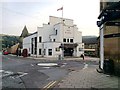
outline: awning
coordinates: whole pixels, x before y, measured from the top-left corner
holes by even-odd
[[[63,47],[66,48],[74,48],[78,46],[78,44],[76,43],[74,44],[64,44]]]

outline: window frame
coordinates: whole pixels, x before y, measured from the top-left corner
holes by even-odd
[[[70,39],[70,42],[73,43],[73,39]],[[72,41],[71,42],[71,40],[72,40]]]
[[[40,35],[39,37],[39,41],[41,44],[42,40],[42,37]]]
[[[69,42],[69,39],[67,39],[67,42]]]
[[[53,42],[57,41],[55,40],[57,39],[53,39]]]
[[[48,49],[48,55],[51,56],[52,56],[52,49]]]
[[[63,38],[63,42],[66,42],[66,38]]]
[[[41,51],[43,50],[40,48],[39,49],[39,55],[42,55]]]

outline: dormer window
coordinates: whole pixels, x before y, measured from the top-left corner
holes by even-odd
[[[42,42],[42,37],[40,35],[39,40],[39,42]]]
[[[57,34],[57,29],[56,31],[56,36]]]

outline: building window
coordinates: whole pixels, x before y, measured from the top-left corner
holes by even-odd
[[[46,54],[46,50],[45,48],[43,52],[44,54],[45,56]]]
[[[42,37],[40,35],[39,40],[39,42],[42,42]]]
[[[66,39],[64,37],[63,42],[66,42]]]
[[[55,42],[55,39],[53,39],[53,42]]]
[[[33,54],[33,46],[34,48],[33,41],[33,37],[31,40],[31,54]]]
[[[41,49],[39,49],[39,55],[41,55]]]
[[[70,39],[70,42],[73,42],[73,39]]]
[[[57,29],[56,31],[56,36],[57,34]]]
[[[67,39],[67,42],[69,42],[69,39]]]
[[[60,51],[60,48],[56,48],[56,51]]]
[[[50,55],[51,57],[52,53],[52,49],[48,49],[48,55]]]

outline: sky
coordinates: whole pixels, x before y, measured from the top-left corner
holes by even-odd
[[[79,31],[81,31],[83,36],[87,36],[91,35],[98,36],[99,34],[99,29],[96,24],[97,18],[99,14],[99,0],[28,0],[5,0],[0,2],[0,18],[2,19],[0,22],[1,33],[3,34],[16,35],[20,36],[21,33],[25,25],[26,25],[29,33],[32,33],[37,31],[37,27],[41,27],[43,23],[48,23],[49,21],[49,16],[54,16],[61,17],[62,15],[62,11],[57,11],[57,9],[63,6],[63,17],[66,18],[73,19],[75,24],[77,25]]]

